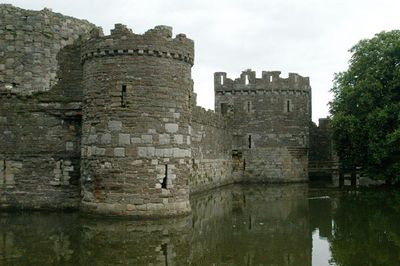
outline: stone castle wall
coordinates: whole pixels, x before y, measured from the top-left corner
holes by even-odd
[[[228,78],[224,72],[217,72],[214,77],[215,95],[215,110],[232,120],[233,148],[243,168],[243,182],[257,181],[272,182],[287,182],[307,180],[309,122],[311,118],[311,90],[308,79],[296,74],[291,73],[287,79],[279,77],[280,72],[272,72],[262,71],[262,78],[256,78],[255,71],[247,70],[242,72],[240,78],[233,80]]]
[[[332,130],[330,126],[330,118],[320,118],[318,126],[312,122],[310,126],[310,143],[309,166],[309,174],[310,178],[315,179],[320,179],[318,178],[326,179],[337,178],[339,174],[340,166],[339,159],[334,148],[334,145],[332,135]]]
[[[95,26],[85,20],[81,20],[55,13],[48,9],[44,9],[40,11],[25,10],[6,4],[0,4],[0,11],[0,90],[5,90],[19,94],[30,94],[40,91],[47,91],[60,81],[58,76],[59,66],[59,62],[57,56],[63,47],[74,44],[81,36],[86,34]]]
[[[123,25],[117,24],[109,36],[94,36],[84,44],[82,54],[84,82],[84,97],[82,132],[82,207],[91,212],[130,215],[173,215],[190,212],[188,180],[191,166],[190,131],[191,112],[190,108],[192,89],[191,68],[193,63],[194,53],[193,41],[181,34],[172,39],[172,28],[164,26],[158,26],[142,35],[135,34]]]
[[[232,139],[228,121],[221,115],[210,110],[207,111],[200,107],[196,106],[193,110],[191,140],[192,158],[192,172],[190,180],[190,186],[191,192],[194,192],[219,186],[228,184],[234,182],[232,168],[233,167],[231,150],[232,146]]]
[[[76,19],[51,12],[49,10],[35,11],[24,10],[8,5],[0,4],[0,11],[0,154],[0,208],[77,208],[79,203],[80,181],[80,152],[82,68],[80,62],[79,34],[84,36],[95,26],[85,21]]]
[[[110,35],[104,36],[100,29],[86,21],[63,16],[46,9],[41,11],[28,11],[8,5],[0,5],[0,45],[1,49],[0,68],[0,208],[80,208],[86,212],[113,215],[152,216],[178,215],[190,212],[189,195],[195,192],[237,182],[289,182],[306,180],[308,156],[308,130],[311,108],[309,79],[291,73],[288,79],[281,79],[278,72],[264,72],[261,79],[256,78],[254,71],[246,71],[236,80],[228,79],[222,71],[215,74],[216,111],[207,111],[196,105],[191,70],[194,60],[194,43],[183,34],[172,36],[172,27],[158,26],[142,34],[136,34],[122,24],[116,24]]]

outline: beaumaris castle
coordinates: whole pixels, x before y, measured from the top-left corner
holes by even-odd
[[[83,212],[111,215],[144,216],[171,216],[190,213],[190,194],[196,192],[232,183],[261,182],[300,182],[308,180],[309,144],[311,117],[311,90],[309,78],[292,73],[286,78],[281,78],[279,71],[263,71],[260,78],[254,71],[246,70],[237,78],[231,78],[224,72],[214,73],[215,111],[206,110],[196,105],[191,69],[195,61],[194,42],[184,34],[173,35],[171,26],[158,26],[138,35],[122,24],[116,24],[110,35],[104,35],[101,29],[87,21],[61,15],[50,10],[32,11],[1,4],[0,12],[0,208],[45,209],[79,209]]]

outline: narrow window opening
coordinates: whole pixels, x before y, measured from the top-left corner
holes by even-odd
[[[250,215],[249,214],[248,221],[249,225],[248,229],[251,230],[252,230],[252,219]]]
[[[188,99],[188,104],[190,110],[191,108],[191,95],[189,92]]]
[[[249,100],[247,103],[247,112],[250,113],[251,109],[251,103]]]
[[[162,182],[161,187],[165,189],[167,189],[167,185],[168,173],[168,165],[165,165],[165,175]]]
[[[248,137],[248,146],[250,150],[252,146],[252,141],[251,136],[250,134]]]
[[[4,185],[5,181],[6,169],[6,160],[2,160],[3,162],[3,168],[2,166],[3,170],[2,168],[3,174],[3,178],[4,179],[0,180],[2,184],[3,183]]]
[[[168,266],[168,245],[169,244],[165,243],[161,245],[161,249],[164,257],[165,262],[165,266]]]
[[[220,76],[220,84],[223,85],[224,83],[224,77],[222,76]]]
[[[272,82],[273,81],[273,77],[271,76],[269,76],[269,81]]]
[[[221,114],[225,115],[226,113],[227,115],[227,104],[225,103],[221,103],[220,106],[221,110]]]
[[[248,75],[245,75],[245,85],[248,85],[249,83],[249,79]]]
[[[290,112],[290,100],[287,100],[286,103],[286,111],[289,112]]]
[[[126,94],[126,85],[122,85],[121,94],[121,105],[122,107],[126,107],[127,103]]]
[[[247,170],[246,169],[246,161],[244,158],[243,163],[243,171]]]

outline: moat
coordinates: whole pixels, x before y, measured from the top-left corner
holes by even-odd
[[[192,196],[191,203],[193,214],[187,217],[155,221],[86,217],[78,213],[4,213],[0,213],[0,265],[297,265],[311,265],[315,266],[332,265],[396,265],[400,260],[400,196],[395,190],[365,189],[356,191],[317,187],[311,184],[294,184],[292,185],[240,185],[228,186]]]

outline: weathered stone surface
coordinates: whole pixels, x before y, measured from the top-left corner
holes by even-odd
[[[171,123],[167,123],[166,122],[165,127],[166,132],[171,133],[175,133],[177,132],[179,127],[178,124]]]
[[[119,145],[123,146],[131,144],[130,143],[130,134],[119,134],[118,137],[118,141]]]
[[[233,137],[234,163],[238,165],[243,177],[247,181],[286,182],[308,180],[308,152],[309,126],[311,119],[311,90],[309,79],[294,73],[290,73],[288,78],[280,78],[280,71],[262,71],[262,78],[256,78],[256,71],[246,70],[236,80],[228,79],[225,72],[218,72],[214,74],[215,100],[215,110],[230,119]]]
[[[120,148],[121,147],[117,148],[114,148],[114,156],[119,157],[124,157],[125,155],[125,148]]]
[[[143,34],[135,34],[123,24],[116,24],[110,35],[104,37],[101,30],[88,22],[60,15],[47,10],[37,11],[22,10],[9,5],[0,4],[0,166],[0,208],[76,208],[81,205],[84,211],[112,215],[155,216],[184,214],[190,212],[189,193],[231,183],[244,181],[271,182],[288,182],[305,180],[307,172],[308,131],[311,107],[309,79],[291,73],[287,79],[280,78],[278,72],[263,72],[262,78],[256,78],[254,71],[246,70],[238,79],[230,80],[221,72],[215,73],[215,113],[197,106],[190,70],[194,62],[194,43],[183,34],[172,37],[172,27],[157,26]]]
[[[120,121],[109,121],[108,124],[108,128],[112,131],[117,131],[121,130],[122,126],[122,122]]]

